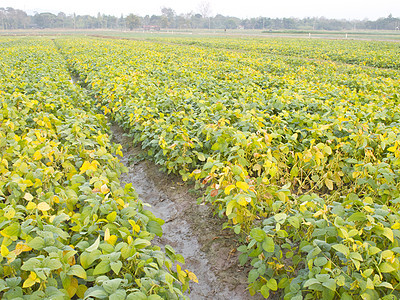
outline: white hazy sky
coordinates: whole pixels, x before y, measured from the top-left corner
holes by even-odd
[[[400,17],[400,0],[326,0],[280,0],[276,1],[268,0],[208,0],[211,10],[212,15],[219,14],[241,17],[241,18],[262,16],[271,17],[319,17],[351,19],[366,19],[374,20],[380,17],[385,17],[391,14],[395,17]],[[161,7],[172,7],[177,13],[198,12],[199,4],[205,1],[175,0],[110,0],[106,1],[100,0],[0,0],[0,7],[11,7],[26,10],[30,15],[34,12],[50,12],[55,13],[62,11],[68,14],[76,13],[81,14],[97,15],[98,12],[117,16],[122,14],[126,15],[130,13],[134,13],[142,16],[156,14],[160,14]]]

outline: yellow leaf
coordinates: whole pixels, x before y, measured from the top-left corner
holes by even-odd
[[[34,153],[33,158],[35,160],[40,160],[42,157],[42,155],[40,151],[38,150]]]
[[[366,287],[368,289],[374,289],[374,285],[373,281],[369,278],[367,278],[367,282]]]
[[[1,256],[5,257],[9,254],[9,250],[8,249],[5,245],[1,245]]]
[[[394,238],[392,229],[385,227],[384,230],[383,235],[388,238],[391,242],[394,242]]]
[[[120,156],[121,157],[123,157],[123,152],[121,151],[122,147],[123,146],[119,145],[116,150],[116,154]]]
[[[81,167],[80,170],[80,174],[82,174],[86,172],[90,167],[90,163],[87,161],[85,161]]]
[[[234,207],[235,203],[234,201],[230,201],[227,205],[226,210],[226,215],[229,216],[231,214]]]
[[[77,289],[76,294],[78,297],[83,299],[84,298],[84,294],[88,288],[84,285],[79,285]]]
[[[122,207],[126,206],[125,205],[124,201],[120,198],[118,198],[115,200],[117,204],[118,204]]]
[[[187,272],[189,279],[196,283],[198,283],[198,281],[197,277],[194,273],[189,271],[186,269],[185,271]]]
[[[25,281],[23,285],[23,288],[27,288],[33,286],[36,282],[40,282],[40,279],[37,278],[37,275],[33,272],[31,272],[29,276]]]
[[[241,189],[245,191],[247,191],[249,189],[249,185],[245,182],[244,182],[238,181],[240,182],[236,182],[236,186]]]
[[[30,201],[34,198],[33,197],[30,193],[25,193],[24,198],[25,199],[28,201]]]
[[[117,241],[118,237],[114,235],[111,235],[110,237],[106,242],[112,245],[115,245],[116,241]]]
[[[51,209],[51,207],[46,202],[42,202],[37,205],[37,209],[41,211],[47,211]]]
[[[242,206],[246,206],[248,202],[247,201],[245,196],[243,195],[239,195],[239,197],[237,201],[237,203],[241,205]]]
[[[27,206],[26,207],[27,210],[32,210],[36,208],[36,204],[33,202],[28,202]]]
[[[372,213],[375,211],[374,209],[367,205],[363,207],[367,212]]]
[[[100,189],[101,193],[106,194],[111,190],[106,186],[108,185],[105,184],[103,185],[102,185]]]
[[[107,242],[110,238],[110,232],[109,228],[106,228],[104,236],[104,241],[106,241]]]
[[[392,225],[392,229],[400,229],[400,223],[396,222],[396,223]]]
[[[4,215],[8,220],[12,219],[15,215],[15,211],[14,208],[9,208],[4,214]]]
[[[185,283],[185,279],[187,276],[187,275],[183,270],[182,272],[181,267],[178,263],[177,265],[177,269],[178,279],[183,283]]]
[[[140,226],[136,224],[137,223],[133,220],[129,220],[128,222],[130,223],[133,229],[133,232],[139,232],[140,230]]]
[[[69,296],[71,298],[76,294],[78,287],[78,280],[74,277],[72,277],[71,280],[69,287],[66,289]]]
[[[80,174],[82,174],[88,171],[89,170],[91,170],[96,171],[99,164],[96,160],[95,160],[90,163],[87,161],[84,162],[80,169]]]
[[[325,184],[328,188],[329,190],[333,190],[333,184],[332,180],[328,179],[327,177],[325,180]]]
[[[229,195],[231,191],[231,190],[235,188],[235,185],[230,185],[226,187],[224,191],[226,195]]]
[[[13,252],[17,255],[18,255],[23,252],[27,252],[31,250],[32,250],[32,248],[25,244],[21,242],[17,244],[15,250]]]
[[[118,212],[115,211],[111,212],[111,213],[106,216],[108,217],[106,217],[109,222],[114,222],[116,218],[117,214],[117,213]]]
[[[277,195],[280,201],[281,200],[282,202],[286,202],[288,198],[286,194],[284,192],[280,191],[281,192],[277,192]]]

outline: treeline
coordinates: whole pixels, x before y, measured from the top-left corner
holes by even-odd
[[[13,29],[26,29],[35,28],[39,29],[50,28],[89,29],[112,29],[131,30],[143,28],[150,30],[157,30],[161,28],[180,29],[252,29],[275,30],[392,30],[399,30],[400,24],[400,18],[396,18],[391,15],[387,17],[378,19],[374,21],[366,20],[348,20],[328,19],[323,17],[305,18],[301,19],[295,18],[273,18],[263,17],[242,19],[235,17],[224,16],[219,14],[215,16],[209,16],[205,14],[198,13],[176,14],[174,10],[170,8],[161,8],[161,15],[144,16],[144,17],[133,14],[119,17],[99,13],[97,16],[83,15],[67,15],[62,12],[57,14],[49,13],[36,13],[33,15],[28,15],[25,11],[8,7],[6,8],[0,8],[0,29],[6,30]]]

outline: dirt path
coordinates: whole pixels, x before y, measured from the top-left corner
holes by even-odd
[[[141,149],[133,147],[131,139],[126,136],[120,127],[114,124],[111,128],[114,142],[122,145],[124,156],[121,160],[124,165],[128,167],[129,172],[122,175],[121,182],[132,183],[141,200],[153,206],[149,209],[158,217],[166,221],[163,227],[163,236],[154,241],[161,246],[170,244],[176,251],[184,256],[186,261],[185,268],[195,273],[199,280],[198,284],[192,283],[189,297],[194,300],[201,299],[226,300],[261,299],[258,297],[251,297],[247,290],[247,271],[239,266],[237,255],[234,251],[237,246],[235,234],[230,234],[229,230],[222,231],[222,221],[214,217],[209,206],[196,204],[196,197],[190,194],[190,188],[177,177],[169,175],[159,171],[159,167],[149,161],[142,161],[129,165],[129,160],[135,159],[141,153]]]

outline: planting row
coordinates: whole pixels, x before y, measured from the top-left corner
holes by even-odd
[[[206,38],[205,37],[188,39],[182,38],[151,38],[158,40],[171,43],[194,45],[213,48],[228,49],[242,51],[247,51],[256,52],[259,54],[292,56],[305,58],[308,59],[325,60],[357,65],[399,70],[400,66],[400,48],[398,42],[386,42],[347,40],[298,39],[289,39],[267,38],[263,39],[255,38],[248,38],[236,39],[216,37]]]
[[[128,184],[123,187],[118,179],[124,168],[114,154],[122,155],[120,146],[111,143],[107,134],[106,118],[94,110],[95,105],[82,89],[72,83],[63,58],[49,39],[0,39],[0,163],[0,242],[1,246],[0,283],[0,298],[5,299],[161,299],[186,299],[182,292],[188,288],[189,277],[195,280],[195,275],[181,267],[185,260],[170,247],[166,246],[166,254],[151,243],[154,236],[162,234],[161,227],[162,221],[146,210],[132,187]]]
[[[286,57],[264,57],[258,51],[232,52],[221,49],[130,41],[112,41],[89,39],[70,39],[57,41],[71,68],[98,101],[105,113],[111,112],[113,118],[128,130],[154,160],[169,172],[178,172],[184,180],[191,178],[207,188],[203,199],[213,204],[218,214],[227,219],[225,226],[244,236],[244,245],[239,247],[241,264],[249,261],[253,267],[248,277],[250,294],[260,292],[266,299],[271,293],[282,293],[285,299],[357,299],[360,295],[364,299],[395,299],[399,297],[400,218],[398,213],[399,191],[400,136],[399,85],[395,72]],[[228,44],[242,42],[226,40]]]

